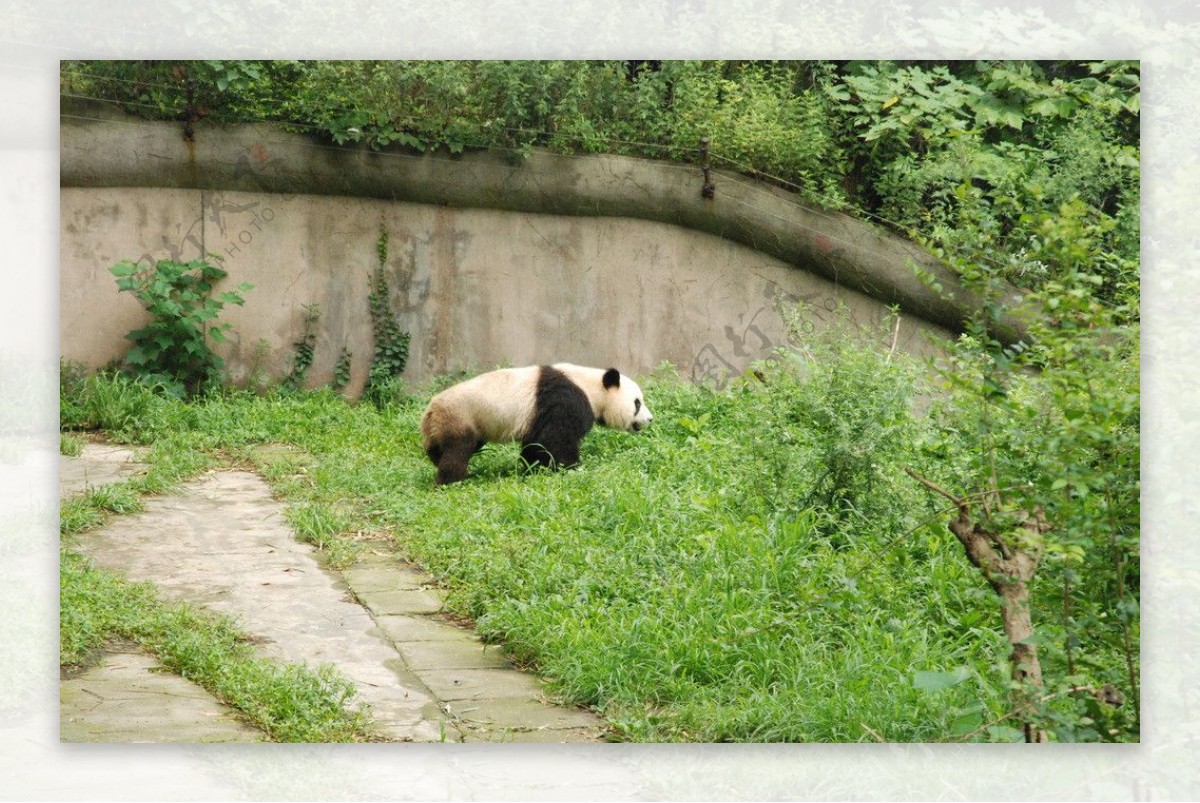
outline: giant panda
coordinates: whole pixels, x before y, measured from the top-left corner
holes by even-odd
[[[596,422],[614,429],[636,432],[648,425],[653,417],[637,384],[614,368],[602,369],[561,363],[494,370],[459,383],[435,395],[422,415],[421,430],[424,449],[437,468],[437,485],[454,483],[466,477],[468,460],[487,442],[521,442],[524,461],[553,468],[572,466],[578,462],[580,442]]]

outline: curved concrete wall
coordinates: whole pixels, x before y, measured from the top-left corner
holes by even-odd
[[[630,374],[650,371],[665,359],[693,380],[723,381],[786,340],[775,303],[806,302],[817,327],[843,302],[860,325],[873,327],[886,316],[886,303],[902,304],[899,347],[918,353],[931,350],[921,330],[943,334],[961,314],[906,280],[914,260],[947,280],[946,271],[912,245],[842,216],[808,209],[739,178],[718,179],[717,206],[700,197],[697,177],[685,168],[610,157],[571,158],[542,154],[516,166],[487,153],[458,159],[380,154],[319,146],[305,139],[258,127],[198,131],[195,143],[183,143],[176,125],[123,119],[100,121],[64,111],[62,151],[61,356],[95,367],[124,353],[123,335],[145,319],[135,299],[118,292],[108,268],[120,259],[194,258],[207,252],[223,255],[232,283],[253,282],[244,307],[226,309],[234,336],[224,350],[234,381],[244,381],[257,371],[273,379],[288,373],[307,304],[319,304],[322,314],[310,384],[328,382],[343,348],[353,352],[351,394],[362,388],[372,347],[367,295],[380,230],[388,232],[394,310],[413,337],[407,377],[417,383],[441,372],[558,360],[618,366]]]

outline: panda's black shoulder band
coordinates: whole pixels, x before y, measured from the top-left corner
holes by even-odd
[[[618,387],[620,383],[620,372],[615,368],[610,368],[605,371],[602,380],[603,388],[608,389]]]

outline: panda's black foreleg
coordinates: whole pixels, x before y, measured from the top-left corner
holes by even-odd
[[[561,443],[550,445],[537,442],[528,442],[523,444],[521,455],[522,459],[529,465],[539,465],[550,469],[570,467],[578,463],[579,455],[578,443]]]
[[[541,465],[550,468],[566,468],[579,463],[580,443],[593,425],[592,409],[585,394],[577,387],[559,374],[556,380],[553,372],[548,372],[550,377],[541,382],[534,416],[528,432],[522,440],[522,456],[527,463]]]

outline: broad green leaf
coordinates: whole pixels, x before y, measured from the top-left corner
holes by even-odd
[[[1004,743],[1013,742],[1024,742],[1025,738],[1024,733],[1019,729],[1003,725],[995,725],[987,727],[986,731],[991,741]]]
[[[914,673],[913,686],[923,691],[938,691],[955,686],[969,676],[969,672],[964,666],[951,671],[918,671]]]
[[[966,712],[956,717],[952,722],[950,726],[950,734],[960,736],[968,734],[980,728],[983,723],[983,713],[981,707],[976,707],[975,709]]]

